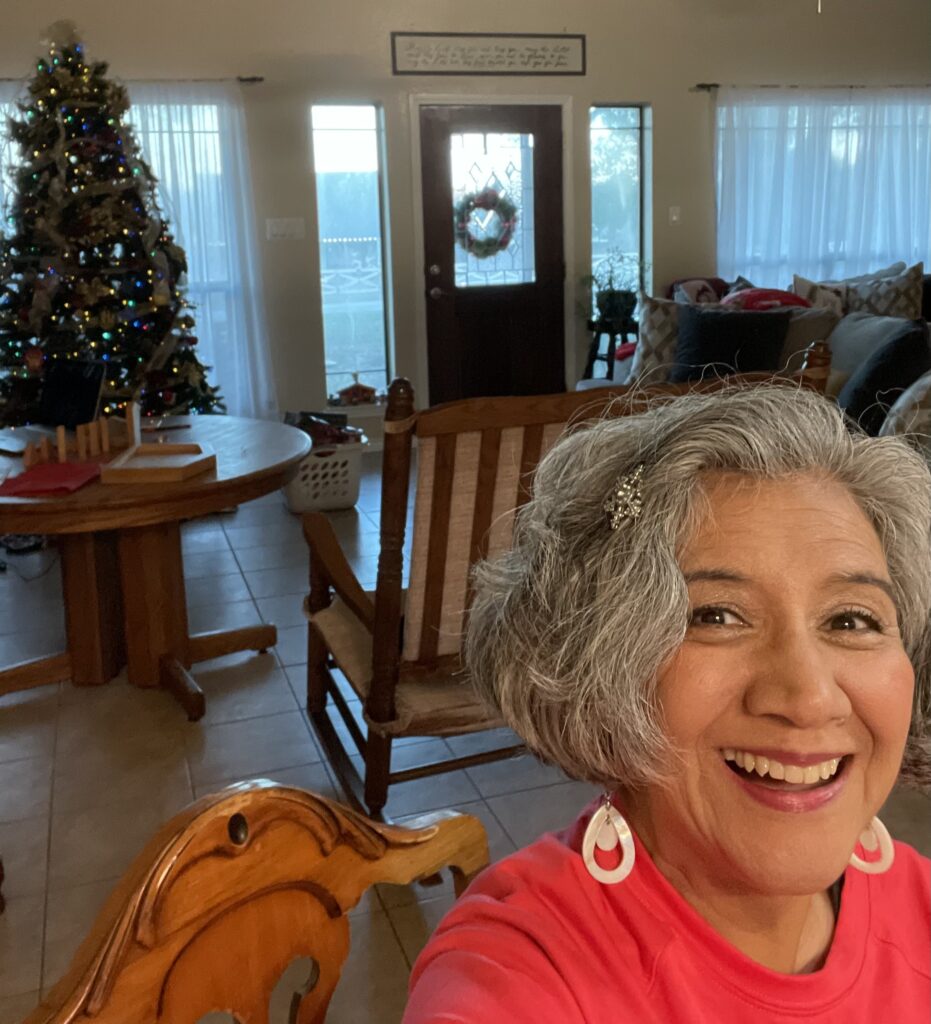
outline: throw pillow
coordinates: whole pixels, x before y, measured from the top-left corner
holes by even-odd
[[[753,283],[741,275],[738,276],[733,283],[729,285],[727,293],[728,296],[738,292],[756,287]]]
[[[903,325],[899,333],[874,353],[849,379],[837,398],[838,405],[870,435],[877,436],[891,408],[902,393],[921,376],[931,370],[931,348],[929,344],[928,325],[922,320],[899,322]]]
[[[902,393],[891,408],[879,432],[879,436],[909,435],[917,439],[928,456],[931,456],[931,383],[931,371],[920,377]]]
[[[639,297],[639,317],[638,340],[633,358],[629,380],[634,381],[648,375],[653,383],[665,382],[668,369],[674,360],[678,336],[678,323],[679,311],[687,307],[672,300],[651,297],[641,293]]]
[[[674,300],[681,303],[702,304],[716,304],[719,300],[718,293],[710,282],[705,279],[694,279],[676,283],[673,293]]]
[[[793,293],[807,300],[813,306],[829,309],[842,316],[846,312],[847,285],[842,283],[827,284],[814,282],[798,275],[794,275],[792,289]]]
[[[879,315],[903,317],[914,320],[921,317],[923,265],[919,262],[896,276],[865,281],[848,285],[847,298],[848,312],[861,311]]]
[[[698,306],[682,306],[679,316],[679,336],[674,365],[669,375],[669,382],[681,382],[729,373],[742,373],[777,370],[789,323],[789,312],[749,312],[702,308]]]
[[[901,333],[904,324],[910,326],[910,322],[897,317],[882,317],[862,312],[853,312],[842,318],[830,335],[829,343],[831,348],[832,358],[826,393],[831,397],[837,397],[851,375],[861,367],[871,355]]]
[[[811,303],[806,299],[798,295],[784,290],[764,288],[747,288],[736,291],[732,291],[721,301],[721,305],[732,308],[756,311],[785,307],[810,307]]]
[[[878,280],[878,279],[897,276],[907,269],[905,261],[897,261],[889,266],[859,275],[836,280],[832,280],[822,283],[841,283],[849,285]]]
[[[810,308],[795,308],[791,310],[788,330],[780,358],[780,371],[794,372],[801,368],[805,351],[813,342],[828,340],[841,318],[836,312],[825,308],[814,307]]]

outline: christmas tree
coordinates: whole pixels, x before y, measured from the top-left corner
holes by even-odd
[[[129,103],[125,87],[106,77],[106,63],[88,63],[73,26],[62,22],[51,29],[47,55],[39,59],[25,98],[17,104],[18,115],[10,119],[9,129],[21,152],[21,164],[13,170],[13,192],[0,252],[0,412],[7,423],[28,419],[40,394],[42,374],[57,360],[102,361],[106,365],[102,412],[119,413],[131,399],[139,402],[145,414],[223,411],[218,389],[208,384],[205,368],[196,357],[193,310],[185,301],[179,280],[186,271],[186,255],[173,240],[157,203],[156,180],[141,154],[126,119]]]

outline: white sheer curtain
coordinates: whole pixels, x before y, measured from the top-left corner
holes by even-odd
[[[230,414],[262,418],[276,418],[278,412],[265,319],[243,111],[239,86],[234,83],[130,83],[131,118],[143,154],[159,181],[160,202],[174,236],[187,253],[187,298],[193,303],[201,362],[213,367],[209,380],[219,385]]]
[[[843,89],[719,89],[716,124],[717,232],[717,273],[728,280],[741,274],[760,286],[787,287],[794,272],[817,280],[852,276],[902,259],[911,264],[922,260],[931,273],[931,88]]]
[[[7,129],[8,118],[16,113],[14,102],[24,89],[26,82],[0,81],[0,210],[5,214],[11,188],[9,174],[18,156],[17,148],[10,138]],[[2,224],[0,229],[6,226]]]

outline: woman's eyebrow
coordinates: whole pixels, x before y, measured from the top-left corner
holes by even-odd
[[[873,586],[879,588],[890,600],[894,606],[898,607],[898,603],[894,589],[890,581],[868,572],[838,572],[828,577],[828,584],[857,584]]]
[[[714,569],[700,569],[684,573],[683,575],[686,583],[690,583],[700,581],[722,581],[740,583],[749,583],[749,578],[732,570],[720,568]]]

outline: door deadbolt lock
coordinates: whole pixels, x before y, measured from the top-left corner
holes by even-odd
[[[438,276],[441,272],[441,267],[437,264],[433,264],[428,268],[430,275],[434,276]]]

